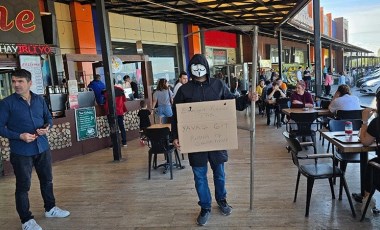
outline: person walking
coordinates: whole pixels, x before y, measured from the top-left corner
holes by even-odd
[[[123,77],[124,83],[126,86],[130,85],[130,87],[132,90],[133,95],[134,99],[140,98],[139,97],[138,86],[136,82],[132,81],[129,75],[126,75]]]
[[[154,109],[157,103],[157,109],[156,113],[161,121],[159,123],[163,124],[167,122],[166,118],[171,117],[172,117],[173,113],[172,111],[173,95],[172,91],[169,88],[168,83],[166,79],[160,79],[158,82],[156,90],[153,95],[152,109]]]
[[[115,107],[117,118],[118,125],[121,135],[122,146],[127,148],[127,143],[126,132],[124,124],[124,115],[127,111],[127,108],[125,104],[127,101],[126,97],[124,93],[124,90],[121,85],[115,84],[115,80],[114,82],[115,100]],[[105,97],[105,101],[104,108],[107,114],[109,114],[108,98],[108,94],[106,92]]]
[[[333,84],[332,74],[331,72],[327,74],[326,74],[324,83],[325,89],[325,94],[326,96],[330,96],[331,89],[331,85]]]
[[[225,186],[225,177],[224,164],[228,159],[228,155],[225,149],[220,151],[196,152],[188,154],[190,163],[194,177],[195,186],[199,200],[198,204],[202,208],[197,218],[197,224],[201,226],[205,225],[210,217],[212,200],[207,178],[208,164],[209,162],[213,172],[215,191],[215,199],[220,210],[223,215],[230,215],[232,211],[232,207],[227,202],[227,192]],[[235,98],[231,93],[226,85],[222,80],[210,77],[210,71],[208,63],[204,55],[199,54],[195,54],[190,61],[188,65],[188,72],[193,80],[186,84],[180,87],[174,99],[172,124],[171,122],[172,129],[173,145],[180,150],[180,143],[178,139],[178,131],[176,109],[176,104],[185,103],[207,101],[211,101]],[[257,94],[253,95],[250,92],[246,95],[236,98],[236,107],[239,110],[244,110],[251,101],[257,101]]]
[[[31,185],[32,168],[34,167],[40,182],[40,189],[44,204],[45,213],[45,217],[66,217],[70,215],[69,211],[63,210],[56,206],[53,190],[51,155],[47,134],[52,123],[52,118],[45,101],[42,97],[30,91],[32,84],[30,71],[19,69],[12,72],[12,86],[15,92],[4,99],[0,101],[0,135],[9,139],[10,145],[10,161],[12,165],[16,179],[16,190],[15,195],[16,205],[16,209],[21,220],[23,230],[38,230],[42,229],[35,221],[30,208],[28,195]]]
[[[173,98],[174,98],[178,90],[182,85],[187,83],[188,81],[188,77],[186,72],[184,71],[182,71],[179,76],[178,79],[178,81],[175,86],[173,90]]]

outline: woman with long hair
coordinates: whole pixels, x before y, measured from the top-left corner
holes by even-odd
[[[156,90],[153,95],[152,109],[154,109],[157,103],[157,108],[156,113],[160,119],[159,123],[166,123],[167,121],[167,117],[172,117],[173,113],[172,111],[173,95],[172,91],[169,89],[168,82],[166,79],[159,79]]]
[[[375,112],[379,113],[380,109],[380,91],[376,95],[377,106],[376,110],[369,108],[364,109],[362,113],[362,124],[359,135],[361,143],[365,146],[370,146],[375,140],[378,145],[379,144],[380,136],[380,119],[378,115],[368,124],[369,119]],[[365,188],[365,192],[364,196],[362,200],[362,213],[366,204],[371,190],[371,183],[372,167],[368,166],[366,171],[366,175],[364,183]],[[376,207],[376,202],[374,198],[372,198],[369,206],[370,210],[374,213],[379,213],[379,211]],[[370,160],[371,161],[380,164],[380,157],[378,156]],[[376,180],[380,180],[380,178],[373,178]]]

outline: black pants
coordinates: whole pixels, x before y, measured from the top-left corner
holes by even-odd
[[[326,85],[325,88],[325,95],[329,95],[331,90],[331,86],[330,85]]]
[[[34,166],[40,182],[40,189],[44,204],[45,211],[48,211],[55,206],[55,200],[53,192],[52,173],[51,158],[51,154],[50,149],[40,154],[32,156],[24,156],[13,153],[11,153],[10,158],[11,163],[13,167],[16,178],[16,193],[15,191],[16,208],[22,223],[24,223],[33,218],[30,208],[28,194],[31,184],[31,178],[32,170],[33,166]]]
[[[365,189],[366,192],[370,192],[372,188],[372,175],[373,167],[368,165],[366,172],[366,175],[364,183]],[[380,164],[380,157],[376,157],[370,160],[370,162],[375,162],[379,164]],[[380,178],[376,177],[378,178],[373,178],[373,180],[380,180]]]

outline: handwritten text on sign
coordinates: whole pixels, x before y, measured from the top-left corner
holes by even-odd
[[[176,105],[178,121],[178,133],[182,152],[198,152],[232,149],[238,149],[237,134],[236,112],[235,99],[231,100],[225,100],[180,104]]]

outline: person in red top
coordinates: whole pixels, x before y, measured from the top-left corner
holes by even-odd
[[[127,110],[125,103],[128,100],[125,96],[123,88],[119,85],[115,84],[114,86],[115,96],[115,102],[116,108],[115,106],[116,111],[118,126],[121,133],[122,145],[123,147],[127,147],[126,130],[125,131],[124,120],[124,113],[128,111]],[[109,114],[108,103],[108,95],[106,91],[105,96],[105,102],[104,107],[107,114]]]
[[[312,97],[312,95],[308,92],[304,91],[306,87],[304,82],[303,81],[299,81],[296,86],[296,92],[294,92],[291,96],[291,108],[312,108],[314,107],[314,103]]]

